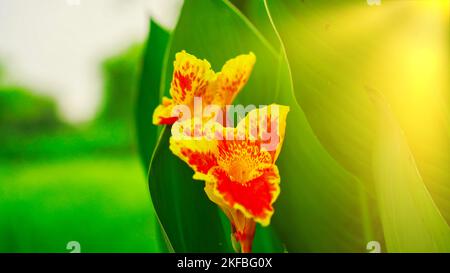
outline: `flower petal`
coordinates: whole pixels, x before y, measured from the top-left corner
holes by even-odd
[[[227,171],[227,173],[231,179],[243,183],[261,175],[263,169],[268,168],[273,165],[271,155],[267,151],[261,150],[260,141],[242,140],[224,140],[218,142],[218,153],[217,158],[218,166]]]
[[[171,115],[173,111],[174,105],[173,100],[166,97],[163,97],[162,104],[159,105],[155,110],[153,114],[153,124],[158,125],[163,125],[172,124],[179,119],[177,118],[179,117]]]
[[[248,54],[243,54],[236,57],[227,61],[222,68],[221,72],[217,73],[217,78],[215,82],[208,91],[208,93],[214,92],[214,95],[210,96],[212,99],[211,104],[221,105],[223,106],[231,104],[238,93],[240,92],[247,82],[249,78],[256,60],[255,55],[251,52]]]
[[[204,95],[211,81],[215,80],[215,74],[212,70],[209,62],[205,60],[201,60],[192,55],[187,53],[184,50],[176,54],[174,65],[174,69],[170,92],[175,104],[182,104],[191,105],[193,101],[194,96],[200,97]]]
[[[240,139],[248,139],[261,141],[261,148],[270,152],[275,163],[280,151],[284,140],[287,115],[290,107],[276,104],[271,104],[271,105],[250,111],[246,116],[246,117],[239,122],[235,134]]]
[[[208,176],[209,184],[209,191],[208,195],[211,200],[222,207],[227,207],[241,211],[246,217],[260,223],[264,226],[269,225],[271,217],[274,211],[272,206],[279,194],[280,190],[279,185],[280,179],[277,168],[274,164],[272,167],[262,170],[262,175],[244,183],[233,181],[228,175],[226,171],[219,167],[214,167]]]
[[[170,139],[170,150],[177,156],[188,164],[196,173],[207,174],[211,168],[217,166],[217,141],[213,139],[209,139],[203,136],[203,130],[201,120],[197,119],[190,119],[175,123],[172,129],[172,135]]]

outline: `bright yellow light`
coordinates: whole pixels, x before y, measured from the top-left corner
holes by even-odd
[[[434,9],[435,11],[440,13],[442,12],[446,15],[448,16],[450,13],[450,0],[428,0],[424,1],[419,1],[422,5],[428,8]]]

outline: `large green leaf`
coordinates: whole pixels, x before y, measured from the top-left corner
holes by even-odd
[[[332,228],[330,236],[334,233],[335,237],[333,242],[327,245],[327,241],[331,242],[328,237],[323,239],[319,244],[323,243],[323,245],[314,245],[308,250],[315,251],[363,251],[365,242],[375,238],[382,242],[384,237],[380,232],[378,220],[376,213],[376,206],[373,205],[372,198],[369,197],[366,190],[361,183],[356,183],[349,186],[347,191],[355,193],[349,201],[339,195],[345,194],[342,189],[331,187],[328,191],[336,193],[340,200],[347,203],[346,207],[352,210],[356,211],[356,218],[349,227],[357,230],[352,242],[345,246],[344,241],[350,242],[349,233],[340,227]],[[269,41],[275,46],[280,43],[277,33],[273,29],[271,18],[267,17],[265,1],[238,1],[239,7],[244,13],[258,28]],[[332,206],[336,203],[331,202],[329,208],[326,204],[322,207],[306,202],[298,202],[303,204],[305,210],[309,210],[313,213],[314,210],[323,212],[328,211],[334,216],[329,219],[333,220],[335,216]],[[325,166],[334,162],[319,148],[314,149],[318,154],[322,154],[322,164]],[[286,233],[291,235],[291,241],[300,238],[301,242],[308,242],[292,228]],[[337,219],[344,219],[348,215],[344,210],[336,214]],[[318,195],[318,200],[326,200],[326,193],[314,193]],[[337,174],[344,176],[346,172],[337,166]],[[276,218],[277,219],[283,218],[278,226],[282,226],[279,230],[286,230],[283,223],[284,217]],[[294,186],[288,188],[298,193],[300,190]],[[284,97],[288,101],[296,100],[288,95]],[[302,251],[308,249],[305,245],[297,249]],[[329,224],[324,219],[320,219],[320,224]],[[340,241],[335,238],[347,236],[347,238]],[[286,168],[293,166],[295,169],[295,165],[286,163]],[[319,222],[318,220],[311,217],[310,222]],[[337,220],[345,226],[345,220]],[[304,127],[310,129],[306,121]],[[343,180],[351,180],[349,175]],[[313,165],[320,166],[321,164],[317,162]],[[281,197],[281,202],[287,198]],[[302,219],[298,220],[300,227]],[[290,206],[295,210],[295,205]],[[356,205],[352,208],[350,204]],[[296,197],[291,197],[293,201]],[[319,217],[324,216],[321,213]],[[294,79],[297,75],[293,75]],[[283,95],[279,99],[283,99]],[[302,120],[298,118],[294,120]],[[316,175],[319,175],[319,170]],[[337,179],[342,181],[342,178]],[[286,214],[290,212],[287,210]],[[292,220],[288,222],[291,224]],[[337,243],[337,245],[331,245]]]
[[[371,50],[374,42],[378,42],[379,29],[381,24],[370,24],[364,31],[360,26],[362,21],[373,20],[372,16],[364,18],[362,12],[366,11],[361,6],[368,8],[367,2],[354,0],[346,1],[326,1],[322,0],[312,1],[272,1],[267,1],[271,16],[283,42],[292,71],[295,95],[317,136],[331,154],[349,170],[365,178],[370,171],[371,146],[372,148],[375,115],[371,104],[366,94],[360,68],[366,62],[365,53]],[[351,45],[348,36],[357,30],[361,32]]]
[[[269,1],[268,8],[285,47],[292,72],[296,98],[304,110],[316,134],[327,149],[343,166],[364,180],[366,188],[377,201],[377,209],[371,202],[367,206],[380,214],[387,251],[448,251],[448,228],[442,218],[442,213],[449,221],[450,211],[449,147],[447,104],[438,102],[448,95],[448,65],[439,60],[448,44],[448,20],[443,19],[437,1],[385,1],[381,7],[369,7],[362,1]],[[393,109],[388,120],[385,115],[379,116],[379,107],[372,107],[367,90],[379,89],[391,104]],[[399,126],[403,128],[406,136],[399,138]],[[400,121],[398,125],[392,125],[394,117]],[[406,142],[412,144],[411,154]],[[378,136],[376,132],[383,132],[382,137]],[[434,73],[423,70],[424,66]]]
[[[368,6],[366,1],[352,0],[345,1],[331,0],[298,1],[282,0],[268,0],[268,6],[275,25],[285,46],[293,77],[295,95],[317,136],[333,157],[347,169],[362,179],[369,188],[368,192],[373,193],[372,158],[377,127],[377,113],[367,95],[366,89],[375,88],[384,94],[404,132],[424,182],[444,217],[450,223],[450,163],[449,111],[448,50],[449,43],[448,2],[436,0],[422,1],[385,1],[379,6]]]
[[[247,85],[237,98],[238,103],[255,105],[275,103],[288,105],[292,108],[288,116],[286,138],[283,150],[278,161],[282,182],[282,192],[275,206],[274,223],[288,251],[363,251],[367,242],[370,238],[366,228],[370,225],[364,217],[366,204],[360,181],[339,165],[327,152],[315,136],[293,94],[292,83],[287,62],[281,45],[273,46],[248,20],[226,1],[186,1],[183,8],[177,27],[174,32],[169,57],[183,49],[199,57],[208,59],[215,70],[219,70],[226,60],[239,54],[253,51],[257,57],[257,62],[251,77]],[[171,207],[173,211],[181,209],[186,202],[194,202],[198,208],[203,208],[202,198],[194,198],[201,190],[198,181],[191,181],[192,172],[182,162],[171,155],[167,145],[168,133],[163,135],[154,156],[150,171],[150,183],[153,196],[157,194],[152,188],[175,186],[184,191],[186,200],[173,199],[169,187],[165,190],[159,189],[159,202],[165,202],[165,207]],[[178,223],[176,217],[180,217],[178,212],[162,222],[170,238],[180,236],[179,242],[184,242],[186,247],[188,243],[184,234],[186,228],[205,227],[205,219],[200,217],[183,223]],[[168,65],[166,75],[171,75],[173,69]],[[169,86],[170,77],[166,77],[164,86]],[[192,236],[193,243],[201,237]],[[167,95],[169,88],[163,88]],[[213,234],[216,229],[209,228]],[[173,224],[172,228],[165,227]]]
[[[378,96],[374,96],[380,112],[380,118],[376,144],[376,152],[374,156],[374,166],[375,184],[384,232],[386,240],[386,247],[388,252],[450,252],[450,229],[446,222],[435,205],[424,184],[418,171],[413,157],[410,151],[403,133],[399,127],[386,103]]]
[[[147,173],[151,157],[157,141],[157,127],[152,125],[152,117],[153,111],[160,102],[160,84],[164,61],[163,62],[170,35],[168,31],[163,28],[153,20],[150,20],[149,29],[149,34],[144,53],[142,59],[141,76],[139,84],[139,90],[136,103],[136,127],[139,153],[145,169]]]
[[[150,19],[149,28],[149,34],[144,53],[142,57],[141,76],[139,84],[139,90],[136,103],[136,130],[137,142],[139,150],[139,154],[145,171],[147,173],[151,157],[157,141],[158,135],[158,128],[152,125],[152,119],[153,109],[159,104],[160,98],[159,94],[164,55],[167,47],[170,35],[168,31],[162,28],[159,24]],[[156,236],[161,249],[168,250],[164,245],[170,248],[170,244],[164,243],[163,238],[165,235],[163,227],[158,227],[156,233],[161,236]]]
[[[246,0],[231,0],[230,2],[244,14],[245,16],[271,44],[273,47],[277,48],[280,46],[280,42],[276,32],[275,32],[270,19],[267,13],[265,4],[264,0],[254,0],[250,1]]]

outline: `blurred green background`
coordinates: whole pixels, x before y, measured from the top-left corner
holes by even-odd
[[[142,57],[149,31],[148,24],[150,17],[155,17],[167,27],[173,27],[182,0],[146,0],[116,1],[105,0],[87,1],[51,0],[31,2],[27,0],[0,0],[0,252],[71,252],[70,241],[80,242],[81,252],[158,252],[166,250],[160,244],[159,226],[148,189],[147,177],[148,169],[139,156],[135,125],[135,105],[138,98],[138,88],[143,62]]]
[[[76,125],[69,124],[60,118],[52,98],[37,94],[28,87],[6,84],[3,80],[0,84],[0,252],[70,252],[66,248],[68,241],[79,241],[82,252],[154,252],[159,250],[155,234],[156,222],[145,178],[145,171],[137,156],[134,132],[133,111],[136,82],[140,65],[141,45],[136,44],[103,61],[101,65],[103,85],[103,100],[97,115],[91,121]],[[2,78],[4,78],[6,68],[2,68]]]

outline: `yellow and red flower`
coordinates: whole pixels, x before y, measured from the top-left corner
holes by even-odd
[[[155,110],[153,116],[153,124],[159,125],[168,124],[172,124],[180,118],[180,114],[173,110],[176,105],[187,105],[193,114],[194,110],[194,97],[201,97],[203,106],[212,104],[222,106],[231,104],[234,99],[247,82],[253,68],[256,59],[254,53],[240,55],[227,61],[220,72],[216,73],[211,69],[210,63],[206,60],[201,60],[183,50],[175,55],[174,70],[170,90],[171,98],[164,97],[161,104]]]
[[[178,131],[172,134],[170,141],[170,148],[172,152],[188,164],[195,172],[194,179],[205,181],[205,191],[210,200],[217,204],[224,212],[231,222],[234,240],[240,243],[242,252],[250,252],[257,222],[267,227],[274,212],[273,205],[280,191],[279,185],[280,179],[278,169],[275,163],[281,148],[284,138],[287,114],[290,107],[277,105],[271,105],[266,107],[253,110],[234,128],[227,128],[218,123],[209,128],[191,126],[195,123],[193,119],[179,122]],[[189,138],[194,135],[198,137]]]

